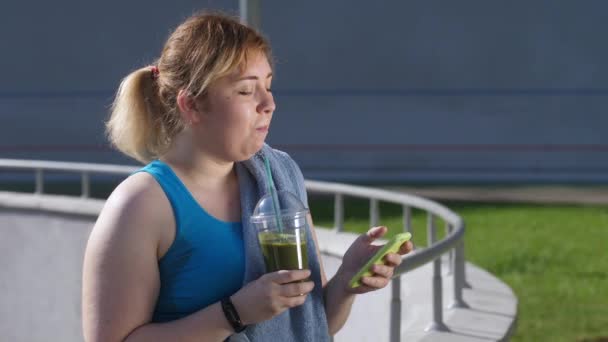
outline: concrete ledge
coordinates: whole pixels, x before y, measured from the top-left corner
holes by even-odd
[[[24,209],[67,214],[88,216],[97,217],[102,209],[105,202],[104,200],[87,198],[83,198],[72,196],[68,196],[45,194],[22,193],[12,192],[0,191],[0,207]]]

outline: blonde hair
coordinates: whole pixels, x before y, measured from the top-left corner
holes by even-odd
[[[189,18],[175,29],[165,44],[154,71],[154,66],[144,67],[134,71],[123,79],[118,89],[111,111],[110,117],[106,124],[106,131],[111,144],[125,154],[141,162],[146,163],[163,155],[169,148],[173,139],[184,127],[177,105],[177,96],[181,89],[185,90],[190,96],[197,97],[205,96],[208,88],[214,81],[230,73],[237,68],[243,68],[246,64],[248,54],[263,52],[271,64],[271,52],[269,43],[262,35],[253,29],[242,24],[235,18],[219,13],[200,13]]]

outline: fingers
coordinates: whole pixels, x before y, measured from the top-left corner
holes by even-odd
[[[282,270],[275,272],[265,275],[270,277],[272,281],[278,284],[285,284],[294,282],[304,280],[310,276],[311,274],[310,270]]]
[[[284,304],[288,307],[295,307],[304,304],[305,300],[306,302],[307,295],[303,295],[299,296],[289,297],[284,300]]]
[[[371,288],[376,289],[385,288],[383,287],[387,286],[390,280],[389,278],[379,277],[362,277],[361,279],[361,283]]]
[[[395,253],[388,253],[384,258],[384,264],[390,266],[395,267],[400,265],[402,261],[402,255]]]
[[[305,282],[301,282],[286,284],[281,286],[280,291],[280,295],[287,297],[303,296],[309,293],[313,290],[314,286],[314,282],[310,281]]]
[[[375,274],[389,279],[393,276],[394,268],[394,267],[384,265],[376,264],[372,266],[371,271]]]
[[[395,267],[400,265],[402,261],[402,256],[406,254],[411,252],[413,249],[413,245],[411,241],[406,241],[408,242],[403,243],[397,253],[390,253],[386,255],[384,259],[386,264],[390,266],[394,266]]]
[[[413,243],[410,241],[406,241],[408,242],[403,243],[400,247],[398,254],[404,255],[412,251],[413,249]]]
[[[391,280],[394,271],[394,267],[380,264],[376,264],[371,267],[371,271],[373,272],[373,276],[365,276],[361,278],[361,283],[362,285],[354,289],[353,292],[358,293],[364,293],[386,287]],[[399,262],[400,258],[398,254],[391,254],[399,257]]]
[[[370,243],[379,238],[380,238],[385,235],[388,230],[388,228],[384,226],[377,226],[379,227],[374,227],[369,230],[368,231],[363,237],[365,241],[365,242]]]
[[[279,285],[279,290],[278,294],[282,297],[280,301],[285,308],[290,308],[301,305],[305,302],[308,294],[313,290],[314,286],[314,282],[310,281],[295,281],[297,282],[284,283],[281,285]],[[298,273],[302,273],[302,271],[297,271]],[[310,272],[304,273],[310,275]],[[288,271],[291,272],[297,272],[295,271]]]

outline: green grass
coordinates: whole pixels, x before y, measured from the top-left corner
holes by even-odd
[[[608,208],[600,206],[555,206],[516,204],[445,203],[462,217],[466,224],[466,259],[491,272],[509,285],[515,292],[519,300],[517,329],[512,341],[599,341],[598,337],[608,337],[608,247]],[[368,201],[348,200],[345,204],[345,226],[349,231],[362,232],[368,230]],[[332,201],[325,199],[311,199],[311,209],[316,225],[329,227],[333,225]],[[402,229],[401,208],[397,206],[381,205],[382,219],[380,223],[389,227],[394,234]],[[426,245],[426,214],[415,211],[413,221],[415,245]],[[443,227],[443,223],[439,221],[437,227]]]

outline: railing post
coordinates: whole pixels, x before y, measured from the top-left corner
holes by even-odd
[[[376,227],[379,223],[379,215],[380,217],[379,208],[379,203],[377,199],[371,197],[370,202],[370,226],[372,227]]]
[[[433,262],[433,276],[432,280],[433,286],[433,296],[432,300],[433,304],[433,322],[424,330],[429,331],[447,331],[449,330],[443,322],[443,312],[442,289],[441,262],[441,256],[438,256]],[[428,244],[427,248],[431,248],[436,240],[435,218],[432,213],[428,213],[427,229],[428,239]]]
[[[460,246],[457,245],[460,249],[456,251],[460,254],[460,260],[459,262],[461,266],[462,272],[461,272],[463,288],[472,288],[470,284],[467,281],[465,269],[466,265],[465,248],[465,242],[463,237],[460,242]]]
[[[448,266],[447,275],[452,275],[454,272],[454,260],[455,248],[453,248],[449,250],[448,255]],[[446,237],[448,236],[452,233],[453,229],[452,225],[451,225],[447,222],[445,222],[445,229]]]
[[[37,168],[35,172],[35,193],[40,194],[42,194],[44,190],[44,178],[43,169],[39,168]]]
[[[404,232],[408,232],[412,233],[411,218],[411,207],[406,205],[404,205],[403,208],[403,222]]]
[[[390,328],[390,342],[399,342],[401,333],[401,311],[402,307],[401,302],[401,276],[398,276],[391,281],[392,292],[391,305]]]
[[[81,188],[82,190],[81,197],[86,198],[90,197],[90,180],[89,173],[85,171],[84,170],[81,174]]]
[[[462,239],[456,244],[455,251],[455,258],[454,262],[455,266],[454,275],[454,302],[450,306],[450,308],[467,308],[469,307],[463,299],[462,294],[463,287],[465,286],[465,281],[464,276],[465,272],[464,247],[464,240]]]
[[[343,230],[344,216],[344,204],[343,195],[339,193],[336,193],[334,199],[334,225],[335,229],[339,232]]]

